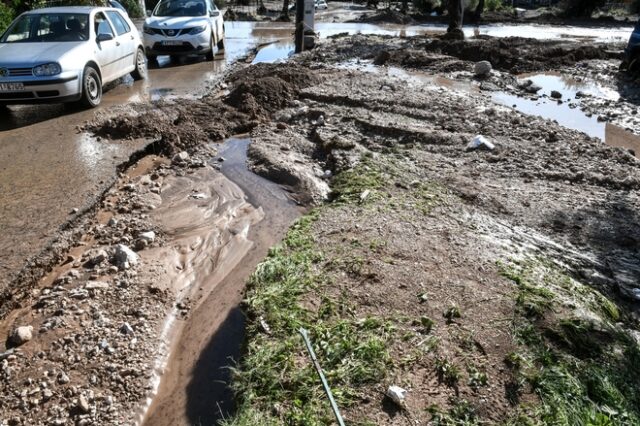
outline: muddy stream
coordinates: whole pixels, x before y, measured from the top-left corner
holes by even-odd
[[[187,298],[194,302],[188,319],[180,319],[176,308],[166,319],[154,383],[157,395],[151,395],[139,418],[149,425],[210,424],[232,412],[233,404],[229,387],[229,368],[240,355],[244,334],[244,319],[239,306],[246,280],[271,247],[280,241],[291,224],[303,211],[281,187],[249,171],[246,165],[246,154],[250,140],[231,138],[219,150],[219,156],[211,161],[220,164],[221,175],[208,168],[201,178],[188,177],[184,184],[176,183],[174,191],[169,184],[168,197],[178,202],[161,206],[156,213],[173,235],[169,254],[149,253],[148,256],[163,264],[173,264],[176,274],[161,277],[169,285],[178,286],[178,299]],[[193,205],[195,200],[198,207],[194,210]]]

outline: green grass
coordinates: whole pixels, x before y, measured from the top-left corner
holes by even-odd
[[[267,259],[260,264],[250,279],[245,308],[250,318],[261,318],[269,325],[270,334],[264,334],[257,320],[250,320],[248,327],[248,343],[243,361],[234,371],[234,387],[239,403],[239,409],[235,416],[223,423],[227,425],[269,425],[273,424],[306,425],[330,424],[332,417],[330,406],[298,332],[300,326],[307,329],[321,365],[338,403],[344,409],[358,400],[362,387],[383,380],[392,363],[388,344],[397,332],[391,321],[372,317],[358,318],[349,314],[348,297],[330,297],[322,289],[332,281],[321,270],[326,260],[324,254],[318,251],[313,237],[312,228],[319,215],[316,211],[295,223],[281,245],[271,250]],[[302,302],[306,297],[319,298],[320,308],[313,309]]]
[[[511,279],[518,287],[513,332],[515,342],[520,348],[507,356],[506,364],[513,369],[519,381],[528,384],[540,400],[540,404],[532,409],[520,411],[514,424],[575,425],[640,425],[640,349],[635,341],[615,323],[621,320],[622,316],[616,303],[601,293],[569,277],[549,262],[535,260],[502,268],[503,275]]]

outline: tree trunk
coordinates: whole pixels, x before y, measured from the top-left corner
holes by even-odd
[[[289,15],[289,0],[284,0],[283,3],[283,7],[281,12],[281,16],[285,16],[288,17]]]
[[[474,13],[474,22],[477,23],[479,22],[484,9],[485,0],[479,0],[479,1]]]

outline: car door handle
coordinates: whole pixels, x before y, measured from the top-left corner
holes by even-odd
[[[134,36],[132,34],[130,37],[131,40],[134,40]]]
[[[116,46],[120,46],[120,42],[115,41],[117,42],[116,43],[115,42]]]

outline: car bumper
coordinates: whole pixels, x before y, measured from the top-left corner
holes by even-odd
[[[21,83],[23,86],[23,90],[0,90],[0,103],[5,104],[57,103],[77,100],[81,97],[82,93],[80,73],[69,74],[69,72],[59,76],[42,78],[32,77],[18,77],[2,79],[1,83]]]
[[[183,35],[170,38],[162,36],[145,34],[144,39],[144,44],[147,55],[182,55],[203,54],[211,51],[210,42],[210,35],[206,32],[196,35]],[[170,45],[165,43],[170,41]]]

